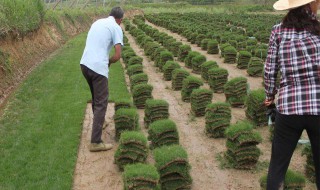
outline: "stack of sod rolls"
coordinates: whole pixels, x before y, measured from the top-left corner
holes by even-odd
[[[165,39],[169,37],[168,34],[164,33],[160,33],[159,40],[157,41],[161,44],[164,44]]]
[[[186,67],[192,69],[192,59],[197,56],[202,54],[198,53],[200,52],[193,51],[189,51],[189,52],[184,61]]]
[[[235,48],[239,47],[238,46],[238,42],[235,40],[228,40],[228,43]]]
[[[266,113],[267,109],[263,102],[265,99],[265,93],[263,89],[259,89],[257,90],[253,90],[249,92],[248,97],[246,101],[246,108],[247,108],[245,112],[246,113],[246,117],[250,120],[253,121],[256,126],[263,126],[267,125],[267,118]]]
[[[197,43],[198,47],[201,47],[201,44],[202,40],[206,38],[207,37],[203,34],[199,34],[196,39],[196,45]]]
[[[132,26],[129,20],[125,19],[124,18],[123,23],[125,27],[125,30],[128,31],[130,30]],[[125,37],[125,36],[124,35],[124,37]]]
[[[208,81],[209,77],[208,73],[209,69],[214,68],[218,68],[218,65],[216,61],[208,61],[204,63],[201,66],[201,77],[206,81]]]
[[[201,42],[201,49],[203,50],[207,50],[208,44],[208,43],[210,39],[203,39]]]
[[[134,104],[137,108],[142,109],[145,107],[145,103],[147,99],[152,99],[152,94],[153,86],[152,86],[148,84],[138,84],[133,87],[132,95],[133,93],[133,100]]]
[[[183,80],[183,83],[181,92],[182,100],[186,102],[190,102],[190,100],[191,94],[194,89],[198,89],[199,87],[203,85],[203,81],[201,79],[194,76],[189,76]]]
[[[237,53],[237,52],[236,48],[232,46],[227,46],[229,47],[224,48],[224,53],[223,51],[224,59],[224,63],[236,63]]]
[[[140,73],[130,76],[130,86],[131,92],[133,91],[133,87],[139,84],[147,84],[148,82],[148,75],[144,73]]]
[[[128,62],[131,57],[136,56],[136,55],[133,49],[131,47],[129,48],[128,49],[123,51],[122,54],[122,58],[125,64],[127,65]]]
[[[158,67],[160,60],[160,56],[161,52],[166,51],[166,50],[165,48],[160,46],[161,47],[159,47],[152,53],[151,60],[155,61],[154,62],[154,65]]]
[[[180,47],[179,45],[178,60],[180,61],[184,61],[187,56],[189,52],[190,50],[191,52],[191,47],[188,45],[181,45]]]
[[[220,44],[224,45],[225,44],[226,44],[229,39],[230,32],[229,34],[225,34],[221,35],[220,40]]]
[[[191,94],[191,109],[193,114],[198,117],[200,116],[204,116],[205,114],[205,110],[207,105],[210,104],[213,96],[213,94],[212,90],[204,89],[194,89]]]
[[[198,74],[202,73],[201,72],[201,66],[205,61],[206,63],[206,57],[202,55],[198,55],[194,57],[193,57],[191,61],[192,65],[192,70],[193,68],[192,72]]]
[[[165,146],[155,149],[154,152],[155,165],[160,175],[160,182],[162,190],[173,190],[182,189],[186,190],[191,189],[191,185],[192,181],[190,174],[190,166],[188,162],[188,157],[187,153],[181,146],[177,145],[173,145],[171,146]]]
[[[182,88],[182,84],[184,79],[190,75],[190,73],[184,69],[180,68],[181,69],[174,69],[172,72],[172,89],[175,90],[181,90]]]
[[[286,175],[285,174],[284,185],[283,183],[284,188],[282,189],[289,190],[300,190],[304,188],[305,186],[306,181],[304,177],[304,176],[299,173],[293,171],[289,169],[288,168]],[[265,175],[261,177],[259,181],[260,181],[260,185],[261,189],[265,190],[267,187],[267,175]]]
[[[257,45],[258,42],[257,39],[253,38],[249,39],[245,42],[247,42],[247,46],[253,46]]]
[[[237,62],[237,68],[242,69],[247,69],[248,67],[249,62],[251,57],[252,57],[252,54],[250,52],[246,51],[239,51]]]
[[[168,119],[163,119],[165,120],[159,120],[152,123],[149,128],[148,133],[149,134],[148,139],[151,140],[151,148],[157,148],[162,146],[169,145],[179,144],[179,136],[178,131],[176,125],[172,120]]]
[[[220,102],[216,102],[218,103],[213,103],[208,105],[206,109],[205,117],[205,121],[206,125],[205,126],[206,130],[206,134],[210,137],[217,138],[224,137],[226,128],[230,126],[231,116],[231,109],[229,104],[228,103]]]
[[[195,44],[197,39],[198,33],[194,32],[196,33],[192,33],[188,39],[188,42],[189,40],[191,44]]]
[[[255,145],[261,143],[262,139],[259,133],[253,131],[253,126],[247,121],[242,121],[228,127],[225,132],[227,139],[226,145],[227,149],[225,156],[227,160],[231,166],[237,169],[251,169],[255,167],[259,159],[260,153],[261,155],[260,149]]]
[[[165,40],[163,44],[163,46],[169,50],[169,51],[173,53],[172,50],[172,49],[171,45],[176,42],[176,39],[175,39],[171,36]]]
[[[265,60],[266,59],[268,50],[266,49],[256,49],[254,52],[254,56],[263,59],[261,60]]]
[[[247,45],[245,50],[251,53],[252,54],[254,54],[254,49],[255,51],[256,47],[255,45]]]
[[[142,65],[143,59],[142,57],[138,56],[134,56],[130,58],[129,57],[128,63],[125,65],[128,67],[134,65]]]
[[[117,141],[119,139],[122,132],[125,131],[136,131],[140,129],[139,124],[139,114],[138,114],[136,109],[130,108],[121,108],[116,111],[114,116],[115,128],[116,137]]]
[[[305,167],[305,172],[307,177],[310,181],[314,183],[316,182],[316,178],[314,162],[312,152],[311,146],[310,144],[306,144],[302,152],[302,156],[306,155],[307,159]]]
[[[219,52],[218,41],[216,40],[209,40],[207,46],[207,53],[210,54],[219,54]]]
[[[135,131],[124,131],[121,135],[120,137],[118,149],[116,151],[114,157],[115,162],[118,166],[121,171],[127,164],[141,163],[143,163],[146,161],[148,153],[147,139],[144,135],[143,133]]]
[[[224,86],[224,92],[226,97],[226,101],[229,102],[232,107],[244,106],[242,105],[244,105],[247,94],[248,83],[247,82],[247,78],[243,77],[237,77],[228,81]]]
[[[224,43],[220,45],[220,49],[221,53],[220,56],[222,58],[224,58],[225,52],[225,48],[229,47],[232,45],[228,43]]]
[[[124,186],[124,190],[135,190],[139,189],[150,190],[160,190],[160,186],[159,182],[160,176],[157,171],[156,167],[152,165],[151,165],[139,163],[135,164],[127,165],[124,169],[123,176]]]
[[[170,81],[172,78],[172,71],[175,69],[180,68],[180,66],[177,62],[171,61],[167,61],[165,65],[163,66],[164,78],[165,81]]]
[[[148,42],[145,46],[144,53],[145,51],[145,55],[150,56],[148,57],[152,56],[153,52],[158,48],[161,46],[157,43],[155,42]]]
[[[132,65],[127,68],[127,73],[129,77],[130,77],[136,74],[143,73],[143,66],[138,64],[134,65]]]
[[[163,51],[160,53],[160,57],[159,64],[157,65],[160,69],[162,72],[163,67],[167,61],[173,61],[174,59],[174,58],[173,54],[169,51]]]
[[[180,42],[174,41],[176,42],[171,43],[168,47],[168,49],[172,52],[175,57],[178,57],[179,53],[179,47],[183,44]]]
[[[263,72],[264,62],[262,59],[255,57],[251,57],[248,65],[247,72],[250,76],[257,77],[261,77]]]
[[[131,100],[127,99],[118,99],[120,100],[115,100],[115,112],[121,108],[133,108],[133,104]]]
[[[146,127],[148,127],[152,122],[163,119],[167,119],[169,116],[169,104],[164,100],[162,100],[150,99],[146,101],[145,112],[144,122]]]
[[[221,68],[211,68],[213,69],[209,69],[208,74],[209,77],[208,82],[210,86],[210,88],[214,91],[212,92],[219,93],[223,93],[224,87],[224,86],[228,80],[228,70]]]
[[[238,42],[237,46],[237,50],[240,51],[245,50],[247,46],[247,45],[246,41],[241,41],[239,42]]]

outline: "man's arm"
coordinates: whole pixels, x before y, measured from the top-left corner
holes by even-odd
[[[113,63],[117,62],[119,60],[121,56],[121,48],[122,50],[121,44],[117,44],[114,46],[115,50],[115,54],[109,59],[109,66]]]

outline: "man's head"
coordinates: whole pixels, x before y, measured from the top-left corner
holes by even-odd
[[[120,25],[123,18],[124,12],[121,8],[122,7],[116,7],[112,8],[112,9],[109,16],[113,16],[118,24]]]

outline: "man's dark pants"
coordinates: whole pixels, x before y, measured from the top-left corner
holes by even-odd
[[[320,116],[308,115],[284,115],[277,112],[276,117],[275,123],[274,138],[272,144],[272,154],[269,169],[267,184],[267,190],[278,190],[280,185],[284,180],[285,176],[285,172],[287,171],[292,155],[296,147],[298,141],[304,129],[306,129],[312,148],[313,157],[315,165],[316,176],[316,180],[317,188],[320,189]]]
[[[108,78],[99,74],[98,74],[87,67],[83,65],[81,65],[81,69],[84,76],[85,77],[90,88],[91,93],[92,97],[92,109],[94,117],[93,120],[91,143],[98,143],[102,142],[101,138],[102,132],[102,127],[105,120],[105,116],[107,108],[108,102]]]

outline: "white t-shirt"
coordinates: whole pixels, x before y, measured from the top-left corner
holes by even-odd
[[[87,36],[86,45],[81,59],[80,64],[84,65],[95,72],[108,78],[108,74],[109,70],[108,68],[109,60],[109,53],[113,46],[120,43],[123,47],[123,33],[121,28],[116,22],[114,16],[109,16],[108,18],[100,19],[94,22],[91,27],[89,31]]]

